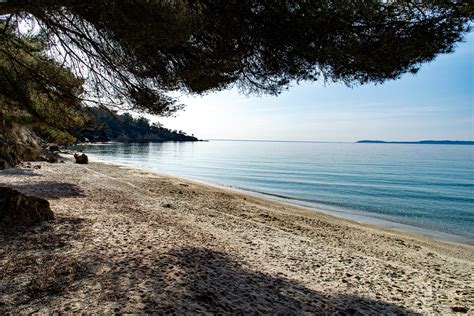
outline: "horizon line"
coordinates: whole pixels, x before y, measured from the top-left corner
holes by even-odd
[[[346,141],[327,141],[307,140],[281,140],[261,139],[235,139],[215,138],[211,138],[207,140],[222,141],[238,141],[259,142],[289,142],[310,143],[352,143],[354,142]]]
[[[374,142],[397,143],[414,143],[430,141],[439,142],[474,142],[474,140],[458,140],[438,139],[440,140],[432,139],[427,139],[407,141],[408,140],[398,141],[372,140],[366,139],[352,141],[330,141],[308,140],[283,140],[261,139],[237,139],[215,138],[204,139],[210,141],[235,141],[258,142],[282,142],[305,143],[349,143],[370,142]]]

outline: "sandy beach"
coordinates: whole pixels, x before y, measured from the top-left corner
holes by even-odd
[[[302,314],[439,314],[474,313],[474,247],[443,242],[416,235],[357,223],[297,207],[261,199],[229,190],[130,167],[94,162],[87,165],[77,165],[67,158],[65,164],[31,163],[42,167],[38,170],[23,168],[0,171],[0,185],[14,188],[26,194],[47,198],[56,217],[53,221],[29,228],[2,227],[0,238],[0,314],[70,312],[101,313],[145,313]]]

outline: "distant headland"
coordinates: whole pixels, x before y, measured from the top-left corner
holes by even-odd
[[[435,144],[456,145],[474,145],[474,141],[461,141],[455,140],[457,141],[449,140],[432,140],[410,141],[392,141],[372,140],[362,140],[355,142],[357,143],[361,143],[382,144]]]

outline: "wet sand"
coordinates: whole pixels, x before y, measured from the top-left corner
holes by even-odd
[[[129,167],[93,162],[88,165],[77,165],[68,160],[63,164],[32,163],[42,169],[12,169],[0,172],[0,185],[13,187],[26,194],[47,198],[56,217],[54,221],[30,228],[3,227],[0,236],[0,314],[69,312],[102,313],[163,313],[302,314],[437,314],[474,313],[474,247],[441,242],[417,235],[357,223],[316,212],[204,184]]]

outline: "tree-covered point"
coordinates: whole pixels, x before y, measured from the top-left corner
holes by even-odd
[[[83,109],[84,116],[88,119],[86,123],[83,127],[71,130],[71,133],[80,141],[103,142],[109,141],[132,142],[152,142],[175,141],[199,141],[193,134],[191,136],[182,131],[171,130],[164,127],[159,123],[155,123],[151,124],[146,118],[141,117],[135,118],[128,113],[120,114],[98,107],[88,108]]]
[[[118,106],[132,106],[136,109],[156,114],[168,114],[182,107],[168,92],[194,93],[198,94],[238,86],[244,92],[277,94],[293,81],[316,80],[341,81],[349,85],[395,79],[407,72],[416,72],[422,63],[430,61],[441,53],[449,53],[468,30],[473,17],[474,2],[455,0],[399,1],[370,0],[366,1],[276,0],[125,0],[121,1],[105,0],[86,1],[80,0],[8,0],[0,3],[0,13],[9,32],[18,36],[24,35],[41,37],[48,43],[45,53],[71,69],[77,77],[86,79],[85,91],[80,98]],[[44,80],[38,76],[34,80]]]

